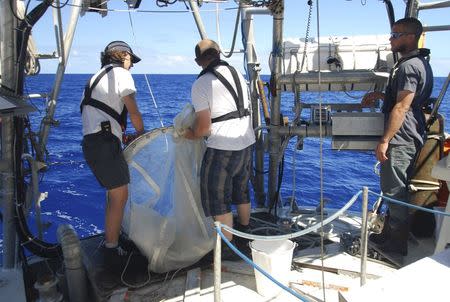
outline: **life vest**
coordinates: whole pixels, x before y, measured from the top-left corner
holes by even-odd
[[[126,106],[124,106],[122,111],[123,112],[119,113],[114,109],[105,103],[95,99],[91,96],[93,90],[96,86],[102,77],[106,75],[112,69],[119,66],[115,65],[111,65],[104,69],[95,79],[92,85],[90,85],[91,79],[87,81],[84,92],[84,97],[80,105],[80,111],[82,114],[84,106],[88,105],[98,109],[104,112],[114,119],[121,127],[123,132],[125,132],[127,124],[127,114],[128,112]]]
[[[217,78],[225,87],[229,91],[233,98],[235,102],[237,110],[228,113],[218,117],[211,119],[211,122],[214,123],[228,120],[233,119],[245,117],[250,115],[250,112],[248,108],[244,108],[244,101],[242,87],[237,72],[234,67],[230,66],[227,62],[220,60],[216,60],[210,64],[199,74],[197,78],[199,78],[205,74],[210,73],[214,74]],[[224,76],[220,74],[217,70],[217,66],[226,66],[231,73],[237,90],[237,94],[233,88],[231,84],[226,80]]]
[[[417,54],[399,59],[395,64],[392,69],[389,76],[388,83],[385,93],[386,97],[383,103],[382,112],[385,113],[390,113],[395,105],[397,96],[396,91],[392,91],[392,85],[393,81],[396,76],[396,73],[399,68],[401,64],[409,60],[417,57],[421,57],[428,61],[429,59],[430,50],[425,48],[418,49]],[[420,109],[430,104],[413,104],[412,106],[420,105],[420,108],[412,108],[415,109]],[[431,89],[429,93],[431,96]]]

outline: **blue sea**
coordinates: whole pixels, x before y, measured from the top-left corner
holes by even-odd
[[[80,236],[84,237],[102,232],[104,225],[104,211],[105,191],[100,187],[83,159],[80,143],[82,137],[79,104],[83,88],[90,75],[84,74],[67,74],[63,81],[57,105],[55,119],[59,121],[59,126],[51,128],[48,145],[48,161],[50,165],[48,172],[43,175],[40,185],[40,192],[48,192],[48,198],[42,202],[42,219],[48,227],[45,232],[45,240],[53,243],[56,239],[56,229],[59,224],[72,224]],[[331,141],[327,137],[323,141],[323,179],[324,199],[328,207],[339,208],[364,186],[379,192],[378,177],[374,172],[375,158],[373,152],[339,151],[331,151]],[[165,126],[171,125],[174,117],[190,99],[190,89],[197,75],[147,75],[159,112],[156,110],[151,97],[151,93],[144,75],[133,75],[137,89],[137,100],[147,130],[161,127],[160,116]],[[282,199],[287,201],[293,195],[299,206],[317,206],[320,198],[320,138],[305,138],[303,150],[295,150],[296,139],[292,139],[285,154],[284,175],[281,190]],[[55,75],[42,74],[26,79],[25,93],[50,93]],[[344,93],[333,92],[313,93],[303,92],[302,101],[316,104],[321,96],[323,102],[356,102]],[[34,99],[33,103],[39,111],[30,116],[34,130],[37,131],[40,122],[45,113],[44,100]],[[294,98],[292,94],[286,93],[282,99],[282,113],[292,121]],[[450,97],[449,92],[441,105],[441,113],[446,117],[450,117]],[[437,96],[446,78],[435,78],[435,82],[433,96]],[[351,96],[362,96],[365,92],[351,92]],[[361,205],[357,204],[351,209],[359,210]],[[34,229],[34,221],[30,220],[31,228]],[[450,129],[448,123],[445,128],[448,133]],[[0,252],[2,248],[1,235],[0,240]]]

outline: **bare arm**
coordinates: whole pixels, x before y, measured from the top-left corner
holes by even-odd
[[[131,122],[135,129],[138,135],[142,134],[144,131],[144,126],[141,114],[137,106],[135,98],[135,94],[134,93],[123,97],[122,99],[128,111]]]
[[[397,102],[393,108],[390,114],[389,119],[387,124],[383,135],[376,149],[376,154],[377,158],[381,163],[387,159],[386,152],[390,141],[398,131],[401,127],[404,121],[406,113],[409,111],[411,105],[414,98],[414,92],[406,90],[400,91],[397,95]]]
[[[209,135],[210,131],[211,123],[211,117],[210,110],[208,109],[207,109],[197,112],[196,113],[196,117],[195,122],[193,128],[187,130],[184,136],[185,138],[190,139],[197,139]]]

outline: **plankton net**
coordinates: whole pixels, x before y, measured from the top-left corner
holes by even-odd
[[[199,174],[205,146],[202,140],[193,141],[182,138],[180,134],[188,127],[192,125],[194,114],[192,106],[188,105],[177,116],[174,121],[174,127],[156,129],[143,135],[134,141],[125,149],[124,153],[130,169],[130,177],[129,194],[122,226],[124,231],[148,259],[150,271],[159,273],[166,272],[188,266],[196,262],[213,249],[215,239],[212,219],[205,217],[201,204],[200,197]]]

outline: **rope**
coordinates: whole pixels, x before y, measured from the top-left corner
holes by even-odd
[[[448,216],[450,217],[450,212],[438,211],[423,207],[411,204],[388,197],[384,195],[381,195],[377,193],[370,190],[368,192],[374,195],[382,198],[388,201],[398,205],[404,206],[415,209],[439,215]]]
[[[231,244],[227,238],[225,237],[220,228],[221,227],[215,227],[216,231],[220,236],[224,242],[228,245],[229,248],[239,256],[247,263],[253,267],[257,270],[267,278],[274,283],[297,298],[302,301],[308,302],[309,300],[308,299],[303,297],[299,294],[290,288],[284,285],[275,279],[268,273],[265,271],[246,256],[238,250],[235,246]]]
[[[144,73],[144,77],[146,81],[147,87],[149,91],[151,97],[159,119],[161,127],[164,127],[164,124],[155,98],[148,79],[147,74]],[[133,21],[131,15],[131,10],[128,10],[129,19],[132,33],[133,37],[134,44],[136,45],[138,50],[140,50],[140,47],[137,46],[137,41],[134,28]]]
[[[361,189],[339,210],[325,220],[322,219],[320,223],[317,223],[304,230],[289,234],[273,236],[267,236],[255,235],[242,232],[234,229],[226,225],[221,225],[222,228],[234,235],[244,238],[252,240],[257,240],[270,241],[286,239],[290,239],[302,236],[317,230],[317,229],[321,228],[334,220],[345,212],[349,208],[354,204],[357,199],[362,193]]]
[[[322,108],[321,78],[320,55],[320,48],[317,55],[318,69],[318,76],[319,98],[319,102],[320,120],[319,129],[320,145],[319,150],[320,148],[320,206],[321,226],[320,237],[321,259],[321,264],[324,268],[324,234],[323,229],[324,223],[323,219],[324,215],[323,188],[323,131]],[[318,45],[320,46],[320,15],[320,9],[319,0],[317,0],[316,12],[317,14],[317,29]],[[323,301],[326,301],[325,280],[324,269],[321,273],[322,277],[322,281]]]

